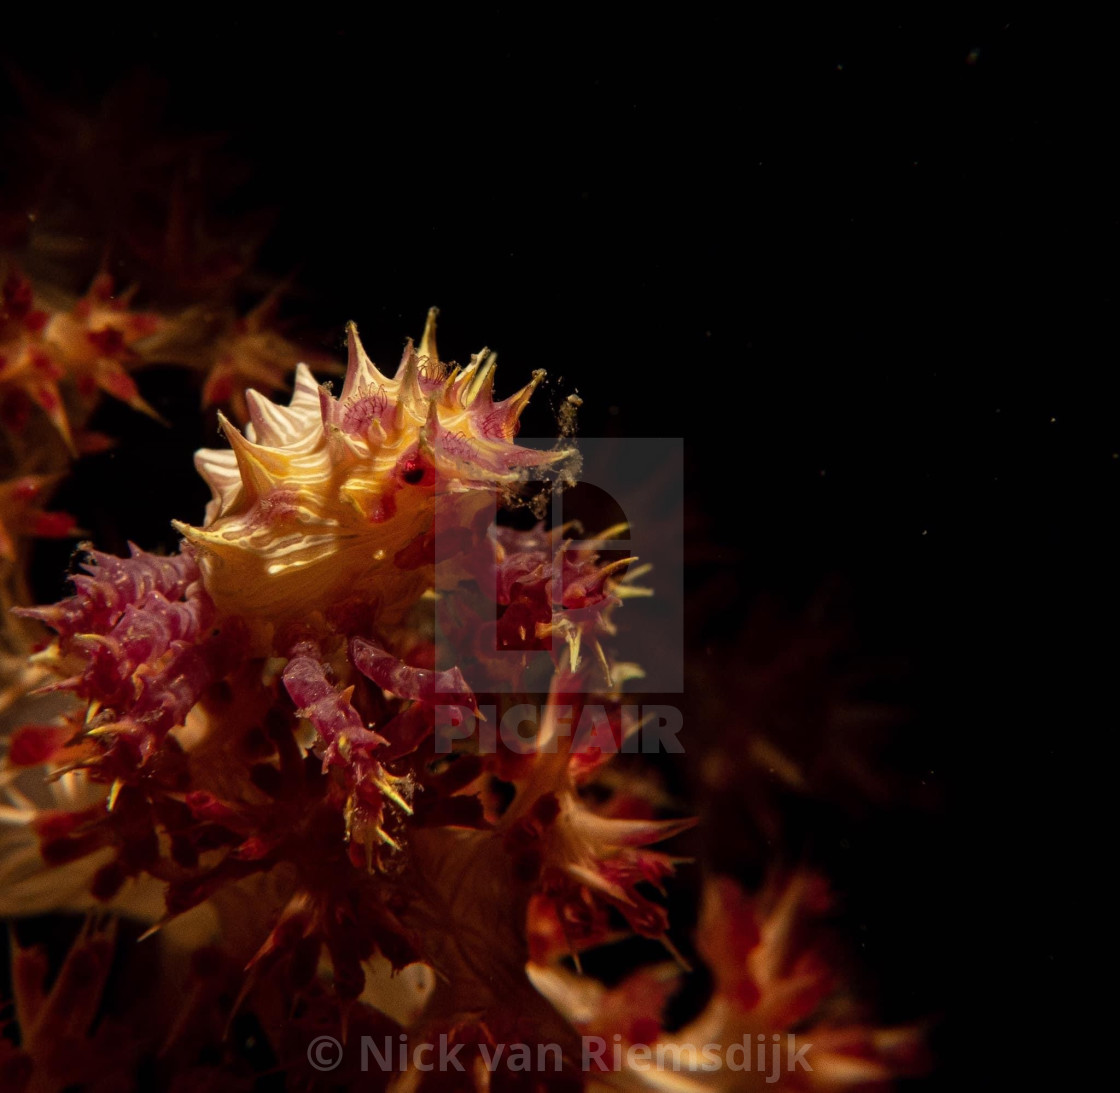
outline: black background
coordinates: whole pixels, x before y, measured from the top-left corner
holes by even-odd
[[[841,874],[888,1020],[936,1017],[937,1088],[1006,1085],[1020,1066],[1061,1068],[1071,960],[1063,915],[1087,880],[1072,861],[1086,840],[1079,813],[1107,724],[1082,708],[1091,681],[1112,670],[1098,632],[1113,627],[1116,493],[1120,446],[1114,380],[1115,181],[1100,120],[1107,86],[1087,61],[1075,87],[1058,30],[1002,20],[732,22],[695,7],[668,17],[486,7],[450,19],[346,19],[307,11],[289,28],[240,17],[114,27],[98,21],[18,30],[0,49],[9,67],[87,112],[139,67],[163,89],[157,137],[222,133],[215,156],[242,171],[222,215],[267,208],[274,218],[256,264],[264,279],[296,276],[285,308],[318,347],[338,352],[344,322],[356,319],[372,357],[389,366],[432,304],[440,305],[442,355],[460,360],[486,343],[499,351],[502,395],[543,366],[552,381],[525,428],[538,436],[554,429],[553,406],[572,389],[582,395],[585,436],[684,436],[687,459],[689,642],[697,679],[735,699],[736,651],[752,605],[765,593],[796,609],[826,587],[842,587],[856,646],[907,661],[912,709],[889,803],[856,821],[826,810],[815,842],[847,841],[850,854],[823,852]],[[170,517],[197,520],[204,498],[186,454],[216,438],[181,377],[158,371],[140,377],[144,393],[174,425],[170,433],[109,407],[100,426],[126,438],[115,452],[89,461],[62,498],[103,545],[174,546]],[[26,98],[9,82],[2,102],[13,133],[29,119]],[[64,570],[70,548],[60,546],[43,572]]]

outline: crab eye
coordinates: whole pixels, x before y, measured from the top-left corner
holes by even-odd
[[[435,474],[434,467],[416,451],[398,464],[397,472],[400,480],[407,485],[420,486],[430,485],[434,482]]]

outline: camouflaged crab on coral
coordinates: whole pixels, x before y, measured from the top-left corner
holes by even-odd
[[[142,1066],[176,1087],[250,1088],[256,1076],[230,1055],[230,1023],[251,1012],[292,1088],[312,1088],[319,1079],[305,1050],[313,1035],[389,1035],[459,1046],[464,1070],[359,1074],[353,1058],[330,1079],[340,1086],[410,1089],[743,1088],[743,1073],[590,1072],[582,1065],[581,1036],[602,1034],[625,1046],[666,1044],[697,1035],[720,1042],[809,1028],[832,982],[819,959],[797,949],[795,924],[822,903],[818,887],[798,875],[758,902],[722,882],[708,886],[699,952],[716,969],[716,991],[693,1027],[668,1030],[663,1006],[684,971],[662,895],[682,859],[655,846],[687,830],[690,818],[664,815],[636,779],[607,796],[589,792],[618,748],[581,749],[556,724],[594,700],[621,745],[623,673],[612,672],[612,617],[631,589],[628,561],[604,562],[586,542],[570,546],[563,530],[495,525],[493,505],[524,500],[536,481],[571,477],[577,454],[569,441],[543,451],[516,444],[519,417],[544,373],[507,399],[494,398],[494,355],[483,349],[462,369],[438,359],[433,311],[417,348],[410,341],[393,378],[374,367],[351,325],[345,381],[337,397],[301,364],[288,407],[248,391],[245,431],[221,420],[228,447],[198,452],[195,463],[214,493],[200,525],[176,524],[184,539],[178,555],[113,557],[89,548],[68,600],[18,612],[54,633],[33,659],[56,677],[42,692],[47,716],[16,729],[4,765],[5,819],[26,838],[5,854],[5,913],[90,906],[150,921],[144,941],[193,954],[159,1035],[138,1019],[130,1049],[109,1052],[94,1011],[108,976],[103,927],[90,926],[67,959],[88,964],[86,978],[64,971],[49,990],[35,954],[17,947],[14,1016],[21,1029],[20,1047],[0,1039],[0,1067],[17,1088],[47,1088],[83,1072],[131,1088]],[[437,748],[437,720],[453,710],[476,715],[488,681],[502,675],[498,711],[531,696],[530,653],[545,653],[552,662],[535,748],[482,750],[473,737]],[[887,1079],[910,1040],[844,1022],[822,1031],[816,1069],[781,1076],[788,1087],[830,1089]],[[582,972],[581,955],[630,935],[662,942],[669,964],[644,968],[611,990]],[[495,1044],[556,1043],[562,1069],[532,1074],[489,1066]],[[39,1018],[69,1005],[81,1018],[66,1025],[64,1066]],[[44,770],[55,795],[52,807],[34,803],[24,787]],[[436,637],[453,631],[454,664]]]

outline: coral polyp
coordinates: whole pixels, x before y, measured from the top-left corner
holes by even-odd
[[[95,279],[85,295],[68,308],[43,308],[29,280],[15,269],[3,276],[0,286],[0,415],[18,432],[22,432],[31,403],[42,409],[71,453],[78,452],[71,416],[76,403],[83,417],[99,390],[152,417],[158,416],[142,397],[128,369],[141,361],[137,345],[160,329],[162,321],[156,314],[131,310],[132,291],[116,295],[112,277],[102,271]]]
[[[273,625],[319,613],[342,598],[376,600],[388,615],[412,604],[429,580],[436,502],[447,526],[467,527],[480,507],[522,485],[531,470],[563,462],[573,454],[570,450],[536,451],[513,444],[522,410],[545,374],[539,370],[527,386],[503,401],[493,400],[494,354],[484,349],[464,369],[449,367],[438,359],[433,308],[418,349],[409,341],[393,378],[383,375],[365,353],[353,323],[349,329],[349,363],[340,397],[317,385],[307,366],[299,366],[289,407],[278,406],[251,390],[247,396],[250,420],[244,434],[224,418],[220,418],[230,449],[199,451],[195,463],[214,493],[202,527],[175,524],[197,553],[207,588],[221,610]]]

